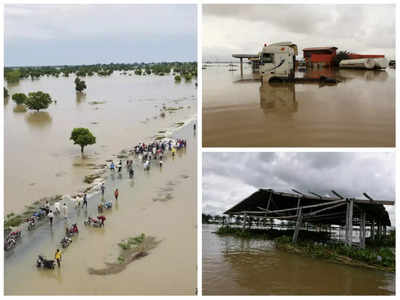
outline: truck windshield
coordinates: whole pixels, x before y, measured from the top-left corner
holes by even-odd
[[[263,53],[262,56],[262,62],[265,63],[273,63],[274,59],[274,54],[272,53]]]

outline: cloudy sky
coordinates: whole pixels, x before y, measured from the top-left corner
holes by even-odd
[[[189,61],[197,60],[197,18],[196,5],[5,5],[5,66],[76,64],[85,64],[119,62],[130,62]]]
[[[329,191],[334,190],[344,196],[351,197],[364,198],[362,194],[364,191],[376,200],[395,200],[395,155],[391,153],[331,153],[327,152],[289,153],[222,153],[208,152],[203,154],[203,213],[213,214],[220,214],[248,196],[260,188],[270,188],[282,192],[291,192],[292,188],[305,193],[311,191],[322,195],[333,196]],[[394,223],[394,207],[387,207],[393,225]]]
[[[384,54],[390,59],[395,57],[395,5],[292,5],[207,5],[203,7],[203,59],[208,60],[222,60],[231,59],[231,53],[257,53],[264,43],[291,41],[298,45],[299,50],[308,47],[335,46],[342,50],[346,50],[356,53]],[[299,51],[298,55],[302,57],[302,51]]]

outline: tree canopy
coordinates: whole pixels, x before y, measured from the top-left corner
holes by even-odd
[[[38,111],[41,109],[46,109],[53,102],[49,94],[39,91],[37,92],[33,92],[29,93],[27,98],[24,103],[29,109]]]
[[[71,134],[71,135],[70,139],[74,141],[74,144],[77,144],[81,146],[81,151],[83,154],[84,148],[84,147],[88,145],[95,144],[96,142],[96,137],[91,133],[89,129],[85,128],[74,128]]]
[[[76,91],[81,92],[87,88],[85,81],[82,80],[78,77],[77,76],[74,82],[75,82],[75,87]]]
[[[17,93],[12,95],[12,99],[19,105],[24,104],[28,97],[23,93]]]

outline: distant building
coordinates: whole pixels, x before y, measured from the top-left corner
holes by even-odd
[[[336,57],[336,53],[337,47],[317,47],[313,48],[307,48],[303,49],[303,55],[307,66],[312,68],[331,67],[333,64],[334,58]]]

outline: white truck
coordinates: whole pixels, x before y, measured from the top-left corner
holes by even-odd
[[[264,43],[264,46],[259,54],[260,64],[259,70],[262,82],[269,82],[273,80],[286,81],[290,81],[294,80],[295,72],[295,64],[296,56],[298,53],[297,46],[291,42],[281,42],[268,45]]]

